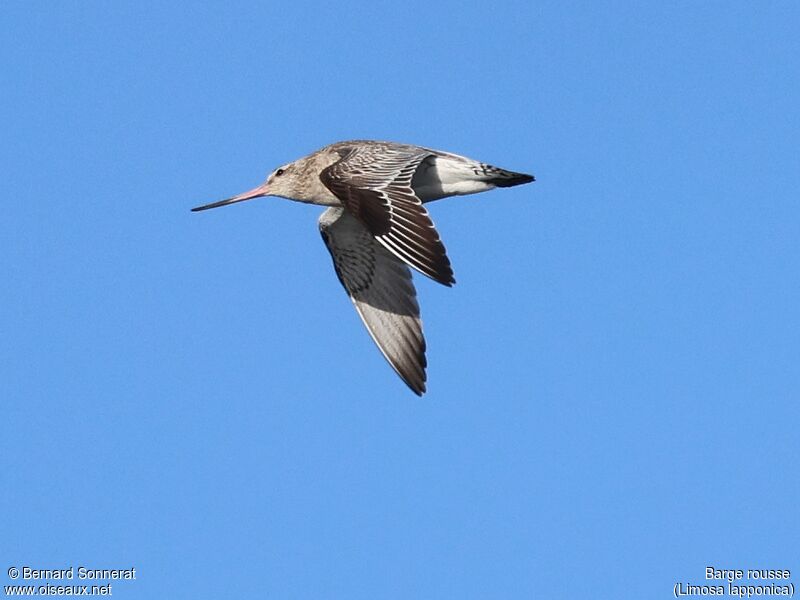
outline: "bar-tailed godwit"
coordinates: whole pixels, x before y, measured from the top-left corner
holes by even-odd
[[[501,169],[463,156],[412,145],[374,141],[348,141],[333,144],[274,170],[263,184],[249,191],[224,200],[192,209],[199,211],[265,196],[278,196],[301,202],[328,206],[319,219],[320,232],[333,260],[335,270],[372,338],[395,371],[416,394],[421,395],[426,391],[426,347],[415,290],[409,266],[447,287],[455,283],[449,259],[424,203],[450,196],[479,193],[498,187],[510,187],[534,181],[534,176]]]

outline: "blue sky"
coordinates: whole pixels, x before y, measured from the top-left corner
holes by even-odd
[[[211,4],[18,2],[5,5],[0,43],[0,98],[2,182],[0,330],[2,568],[137,568],[137,581],[114,584],[114,596],[124,598],[664,598],[678,581],[702,584],[705,567],[799,569],[800,213],[800,9],[796,3],[456,2]],[[271,169],[334,141],[351,138],[390,139],[448,150],[537,176],[536,184],[439,202],[430,207],[459,281],[451,290],[416,276],[429,348],[429,393],[420,400],[400,382],[375,349],[336,279],[316,226],[319,208],[269,198],[196,215],[188,209],[255,187]]]

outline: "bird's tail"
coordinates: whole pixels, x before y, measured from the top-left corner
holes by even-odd
[[[535,181],[535,176],[506,170],[491,165],[481,164],[481,169],[486,178],[487,183],[490,183],[497,187],[509,187],[529,183]]]
[[[411,181],[411,186],[423,202],[430,201],[449,196],[479,193],[498,187],[510,187],[534,181],[534,176],[506,170],[488,164],[475,161],[461,156],[438,152],[434,157],[430,157],[418,170]]]

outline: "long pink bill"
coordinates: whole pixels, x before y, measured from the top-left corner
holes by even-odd
[[[266,187],[266,183],[251,190],[235,196],[219,201],[205,205],[199,206],[191,209],[192,212],[196,212],[228,205],[256,198],[267,195]]]

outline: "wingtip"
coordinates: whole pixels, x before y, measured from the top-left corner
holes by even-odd
[[[449,260],[446,269],[442,269],[434,274],[423,273],[438,283],[443,285],[447,287],[452,287],[456,282],[452,269],[450,269]]]
[[[401,379],[412,392],[419,397],[421,397],[427,392],[427,375],[425,369],[427,365],[423,349],[421,371],[415,374],[403,373],[396,369],[397,374],[400,375]]]

